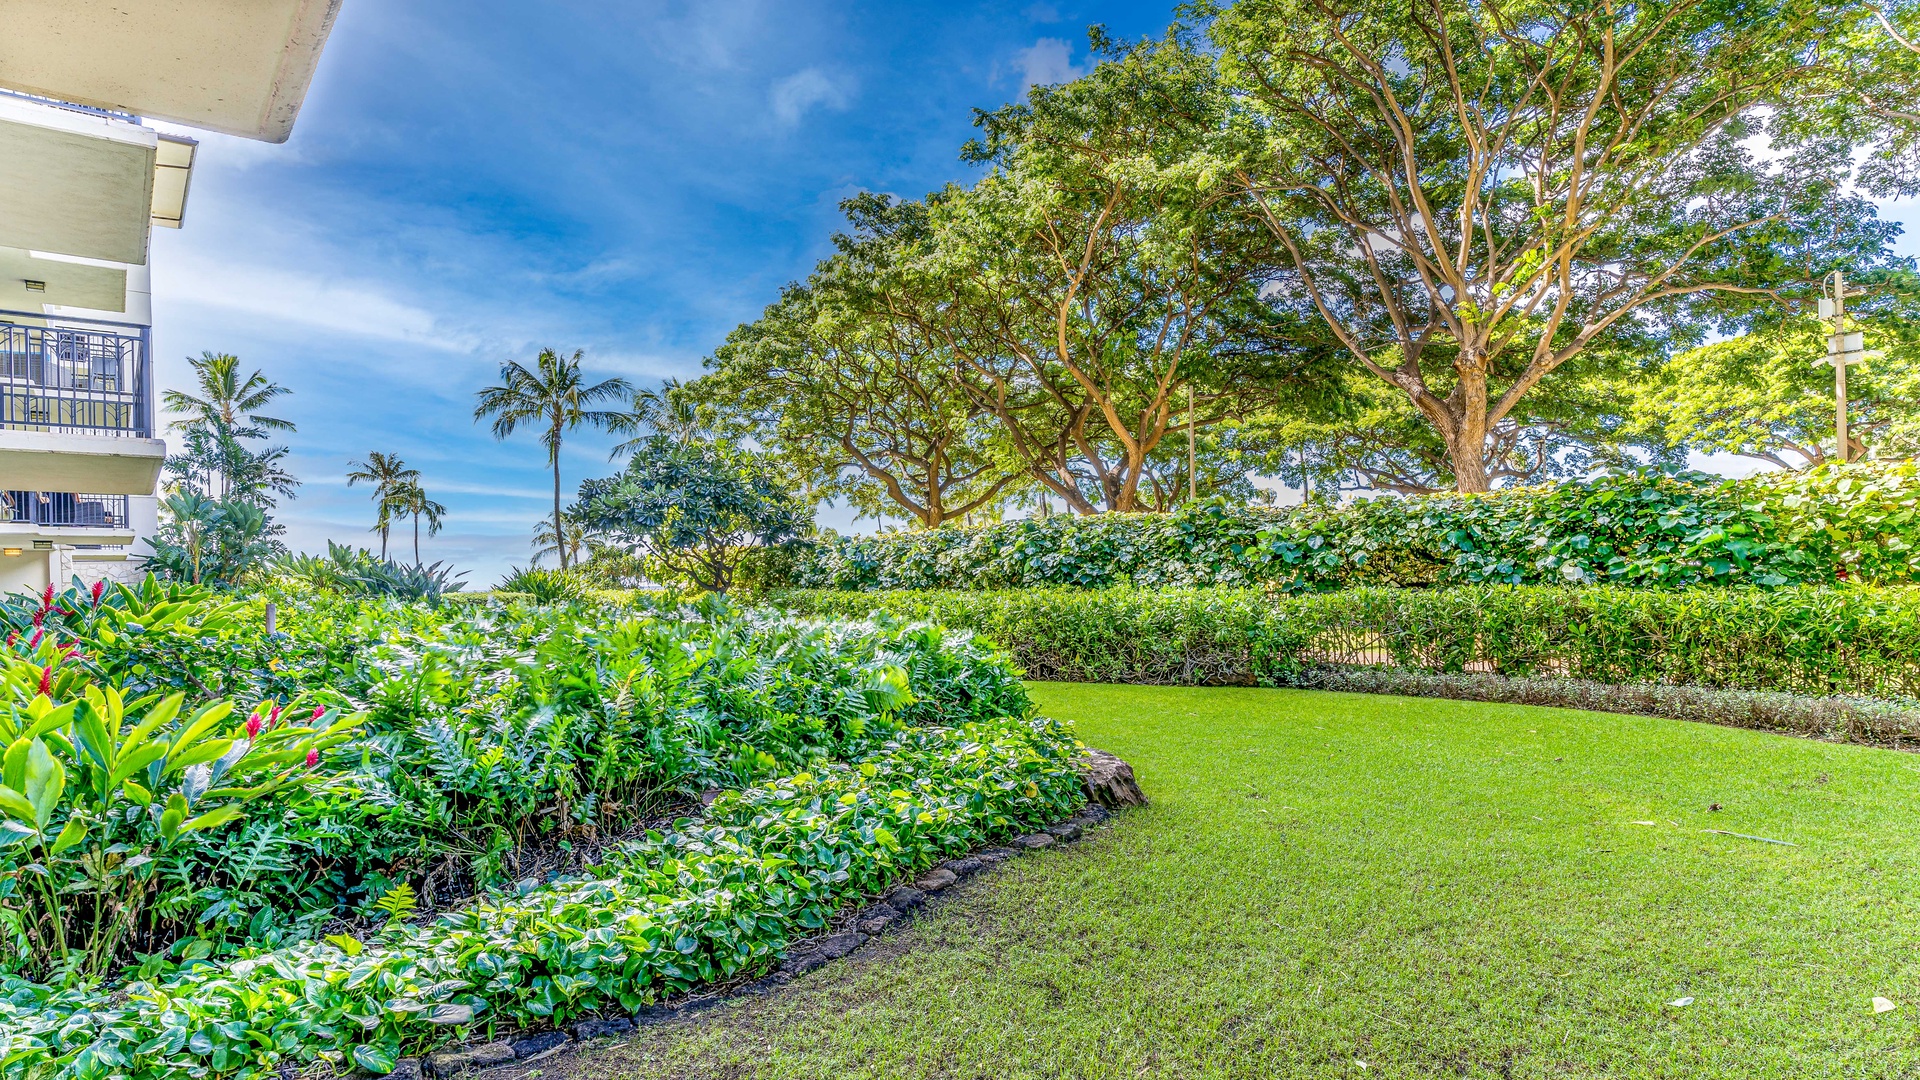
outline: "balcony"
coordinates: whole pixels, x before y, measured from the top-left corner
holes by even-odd
[[[27,525],[43,528],[74,528],[126,532],[131,529],[128,496],[16,490],[0,490],[0,524]]]
[[[21,325],[0,322],[0,428],[60,434],[149,437],[149,408],[146,398],[145,346],[142,337],[105,330]]]

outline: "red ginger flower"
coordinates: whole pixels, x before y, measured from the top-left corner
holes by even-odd
[[[91,597],[93,606],[97,607],[100,603],[103,595],[105,581],[102,579],[95,582],[91,589]]]
[[[326,711],[325,706],[315,706],[311,715],[311,720],[318,720],[322,718]]]
[[[55,587],[50,583],[46,588],[43,595],[41,607],[43,611],[51,609],[55,595]]]
[[[50,665],[43,670],[39,686],[39,693],[43,695],[50,695],[51,687],[54,671],[53,665]]]
[[[312,769],[318,766],[319,760],[319,755],[317,750],[309,750],[306,759],[306,765],[308,769]]]
[[[262,725],[261,717],[256,713],[249,715],[245,725],[245,729],[250,739],[255,738],[259,735]]]

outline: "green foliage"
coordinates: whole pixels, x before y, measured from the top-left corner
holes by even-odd
[[[304,790],[321,751],[345,741],[360,718],[343,716],[322,727],[282,721],[282,707],[263,702],[241,723],[225,723],[235,709],[225,700],[183,712],[183,695],[146,695],[129,702],[115,686],[96,684],[74,647],[45,635],[34,647],[0,653],[0,743],[6,744],[0,794],[0,931],[15,952],[0,967],[44,978],[101,978],[118,966],[127,939],[145,942],[154,924],[147,908],[179,846],[198,842],[198,834],[237,821],[252,805],[286,790]],[[314,710],[314,725],[326,718],[325,710]]]
[[[1734,482],[1692,473],[1632,472],[1538,488],[1512,488],[1481,496],[1441,495],[1267,509],[1207,502],[1164,515],[1031,518],[984,526],[858,537],[829,536],[799,549],[786,579],[793,585],[844,589],[1011,588],[1043,586],[1263,585],[1294,593],[1368,585],[1598,582],[1653,587],[1851,581],[1903,583],[1920,577],[1920,475],[1909,461],[1829,467],[1801,473],[1769,473]]]
[[[449,594],[465,588],[451,568],[439,561],[429,566],[408,566],[391,562],[364,549],[356,549],[329,541],[326,557],[302,554],[281,556],[266,567],[268,575],[308,589],[326,591],[349,597],[390,597],[403,600],[419,600],[435,607]]]
[[[632,1010],[665,994],[768,966],[796,936],[822,927],[844,899],[878,891],[950,854],[1065,816],[1083,798],[1067,757],[1078,745],[1056,724],[1014,717],[945,729],[904,729],[847,762],[828,762],[721,796],[702,819],[676,822],[612,853],[597,877],[563,881],[516,895],[501,895],[419,927],[398,927],[374,945],[348,938],[298,945],[227,964],[195,967],[118,995],[10,982],[0,997],[0,1066],[6,1075],[130,1073],[162,1080],[212,1075],[264,1080],[282,1063],[349,1059],[377,1073],[442,1036],[478,1025],[553,1024],[606,1009]]]
[[[525,595],[538,603],[552,603],[578,600],[586,597],[590,586],[581,574],[570,570],[552,570],[536,567],[530,567],[523,569],[513,568],[498,586],[500,591]]]
[[[212,499],[186,488],[170,491],[160,502],[161,520],[158,534],[146,540],[153,551],[141,557],[144,569],[168,581],[225,586],[235,585],[285,549],[276,537],[283,527],[273,523],[263,507],[242,498]]]
[[[1444,443],[1460,491],[1486,491],[1488,440],[1550,373],[1592,350],[1653,359],[1698,341],[1706,327],[1745,328],[1782,298],[1807,302],[1822,273],[1899,265],[1887,248],[1895,230],[1852,185],[1852,152],[1889,147],[1911,123],[1862,106],[1834,85],[1874,20],[1870,5],[1789,0],[1589,6],[1430,5],[1411,15],[1403,5],[1365,0],[1333,7],[1300,0],[1208,1],[1191,6],[1234,105],[1215,149],[1191,167],[1247,194],[1286,255],[1272,295],[1280,308],[1322,320],[1335,331],[1354,365],[1395,389]],[[1856,92],[1900,101],[1920,90],[1912,64],[1878,72]],[[1818,138],[1806,134],[1812,113],[1824,118]]]
[[[688,582],[703,591],[726,592],[745,552],[753,548],[778,546],[798,539],[811,524],[811,512],[784,484],[767,456],[724,441],[678,440],[660,434],[639,441],[626,470],[616,477],[582,483],[575,513],[583,526],[641,554],[662,581]]]
[[[135,948],[146,970],[306,938],[326,919],[373,916],[375,899],[407,883],[428,911],[485,887],[525,877],[521,858],[566,864],[570,849],[689,806],[698,795],[857,757],[910,728],[986,722],[1031,712],[1016,671],[969,636],[885,621],[833,624],[736,611],[722,604],[638,606],[631,596],[583,599],[560,605],[477,601],[436,609],[307,589],[269,594],[279,607],[277,633],[263,631],[265,596],[247,600],[150,580],[137,589],[118,587],[17,598],[0,609],[23,649],[48,641],[78,642],[77,671],[131,699],[184,695],[187,708],[226,699],[312,702],[367,717],[354,743],[329,751],[327,778],[295,799],[274,795],[264,810],[210,832],[157,864]]]
[[[1835,380],[1830,366],[1810,363],[1825,355],[1829,325],[1805,317],[1680,354],[1651,378],[1629,386],[1628,431],[1669,447],[1733,453],[1785,467],[1799,468],[1835,460]],[[1864,320],[1865,348],[1879,354],[1848,370],[1849,426],[1852,457],[1857,460],[1862,454],[1911,455],[1920,445],[1920,318],[1901,312]]]
[[[1252,589],[1031,589],[1002,592],[793,592],[780,598],[791,610],[844,618],[880,610],[972,630],[1006,646],[1031,677],[1066,681],[1216,685],[1294,685],[1317,669],[1375,665],[1434,672],[1488,671],[1515,677],[1561,676],[1612,684],[1649,683],[1907,699],[1920,696],[1920,588],[1655,589],[1471,586],[1441,589],[1365,588],[1290,597]]]

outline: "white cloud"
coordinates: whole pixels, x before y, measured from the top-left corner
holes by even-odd
[[[846,88],[840,82],[817,67],[809,67],[775,82],[770,91],[770,103],[775,115],[783,126],[794,126],[807,111],[817,106],[838,110],[846,107],[848,97]]]
[[[445,334],[433,313],[397,299],[370,282],[326,277],[293,270],[202,257],[188,252],[156,277],[155,293],[167,302],[233,311],[273,321],[358,336],[421,345],[454,352],[470,352],[479,344],[470,338]]]
[[[1050,85],[1067,82],[1084,74],[1085,70],[1072,62],[1072,48],[1066,41],[1055,38],[1041,38],[1031,46],[1017,53],[1013,61],[1022,73],[1023,86]]]

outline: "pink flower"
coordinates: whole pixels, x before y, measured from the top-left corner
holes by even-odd
[[[55,595],[55,587],[50,583],[46,588],[43,595],[41,607],[43,611],[51,609],[53,604],[53,600]]]
[[[54,670],[51,665],[44,669],[42,675],[39,686],[39,693],[43,695],[49,695],[50,693]]]
[[[249,715],[245,725],[245,729],[250,739],[257,738],[260,732],[262,725],[261,717],[256,713]]]
[[[29,639],[28,646],[30,649],[37,648],[44,635],[44,631],[40,629],[36,629]]]
[[[270,713],[267,720],[267,726],[270,728],[276,725],[282,713],[282,706],[275,704],[271,709]]]
[[[101,601],[103,594],[105,584],[104,579],[94,582],[91,591],[92,605],[97,607]]]
[[[32,625],[37,628],[41,627],[46,614],[45,609],[34,614],[32,618]]]
[[[309,750],[306,759],[306,765],[308,769],[312,769],[318,766],[319,760],[319,755],[317,750]]]
[[[311,719],[316,721],[322,718],[326,711],[324,706],[317,706],[312,710]]]

